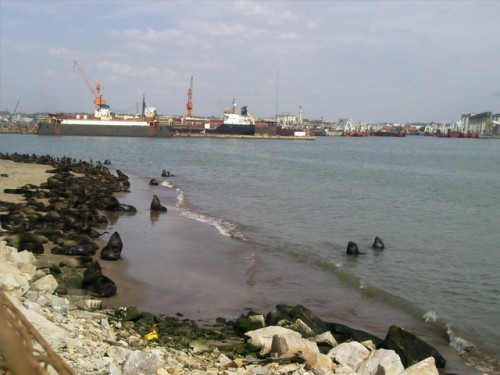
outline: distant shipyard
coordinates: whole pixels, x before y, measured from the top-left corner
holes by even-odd
[[[303,119],[303,108],[299,107],[297,115],[286,113],[277,114],[271,118],[261,118],[253,116],[245,105],[238,108],[234,97],[230,107],[223,110],[223,117],[196,117],[194,113],[193,90],[193,75],[187,92],[188,96],[185,115],[158,115],[156,107],[147,106],[144,95],[142,99],[142,110],[134,114],[115,114],[101,94],[101,83],[92,85],[78,62],[74,60],[74,65],[81,75],[93,98],[94,113],[58,113],[26,114],[19,110],[20,99],[12,112],[6,110],[0,112],[0,133],[36,133],[41,135],[127,136],[134,137],[202,137],[272,139],[314,139],[319,136],[365,137],[369,136],[402,137],[409,135],[431,136],[445,138],[500,138],[500,114],[489,112],[462,114],[460,121],[445,123],[386,123],[356,122],[351,119],[342,118],[337,121]]]

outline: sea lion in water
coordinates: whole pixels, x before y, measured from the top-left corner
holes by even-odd
[[[383,241],[377,236],[376,236],[372,245],[372,248],[377,249],[384,249],[385,247]]]
[[[154,195],[150,207],[151,211],[154,211],[167,212],[167,208],[162,205],[161,206],[160,200],[157,195]]]
[[[354,255],[365,254],[361,252],[360,253],[358,246],[355,242],[349,241],[346,252],[347,255]]]

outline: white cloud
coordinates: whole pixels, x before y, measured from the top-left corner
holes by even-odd
[[[48,50],[48,54],[53,57],[62,58],[74,58],[77,54],[75,51],[65,47],[56,48],[51,46]]]
[[[155,30],[151,28],[145,29],[111,30],[109,34],[114,37],[115,37],[127,40],[131,39],[136,40],[156,42],[165,42],[178,41],[183,39],[184,35],[182,31],[174,29]]]
[[[264,19],[270,23],[277,23],[286,22],[290,21],[294,19],[293,13],[283,7],[283,3],[279,2],[266,2],[250,1],[243,0],[239,1],[234,1],[234,8],[242,15],[248,15],[258,17]]]

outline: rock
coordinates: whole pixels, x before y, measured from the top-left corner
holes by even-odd
[[[381,250],[385,248],[383,241],[377,236],[376,236],[372,245],[372,248],[377,249],[381,249]]]
[[[157,369],[165,366],[165,362],[163,361],[162,356],[159,351],[151,351],[150,353],[146,353],[139,350],[135,350],[128,357],[123,366],[123,375],[136,375],[141,373],[144,374],[156,374]]]
[[[320,353],[316,343],[305,339],[299,336],[297,336],[295,332],[293,334],[289,333],[277,334],[272,337],[270,353],[275,354],[279,357],[291,357],[296,355],[297,353],[307,351],[315,353]]]
[[[100,255],[101,259],[108,260],[116,261],[120,258],[123,245],[121,238],[118,232],[114,232],[110,238],[107,245],[102,249]]]
[[[58,285],[58,284],[54,276],[50,275],[46,275],[32,284],[30,289],[34,291],[40,292],[42,293],[53,294],[56,289]]]
[[[382,339],[364,331],[354,329],[342,324],[331,322],[333,323],[328,323],[328,330],[334,335],[335,339],[339,342],[345,342],[349,340],[360,342],[371,340],[378,348],[382,342]]]
[[[391,326],[386,337],[379,347],[381,348],[393,350],[398,354],[404,367],[406,368],[423,360],[429,357],[434,357],[437,368],[444,368],[446,364],[446,361],[436,349],[413,334],[397,326]]]
[[[321,334],[328,330],[328,324],[302,305],[290,306],[282,304],[279,304],[276,311],[268,313],[266,317],[266,324],[270,326],[273,325],[283,325],[282,321],[295,322],[298,318],[304,323],[316,334]]]
[[[162,205],[161,206],[160,200],[157,195],[154,195],[150,207],[151,211],[166,212],[167,212],[167,208]]]
[[[309,327],[300,319],[296,319],[293,323],[287,322],[283,322],[283,325],[280,321],[280,325],[286,328],[288,328],[295,331],[299,333],[304,337],[311,337],[315,335],[314,331]]]
[[[325,344],[332,348],[338,345],[338,343],[335,338],[331,332],[327,331],[320,335],[315,336],[308,339],[310,340],[317,343],[318,344]]]
[[[333,367],[333,363],[330,357],[326,355],[316,352],[305,349],[301,354],[305,361],[304,367],[307,371],[314,370],[321,370],[321,372],[330,371]]]
[[[18,267],[14,264],[10,262],[6,262],[2,261],[0,264],[0,289],[13,295],[19,297],[23,295],[28,291],[30,287],[29,283],[32,277],[30,275],[20,271]]]
[[[429,357],[409,367],[400,374],[403,375],[439,375],[439,371],[436,367],[434,357]]]
[[[154,178],[152,179],[150,179],[149,184],[150,185],[155,186],[159,185],[159,181]]]
[[[236,319],[234,326],[235,331],[238,335],[243,336],[246,332],[256,330],[265,327],[265,320],[263,315],[249,315],[252,313],[248,313],[250,314],[246,316],[241,316]]]
[[[404,368],[399,357],[393,350],[380,349],[371,353],[367,359],[361,364],[357,371],[359,375],[377,375],[381,374],[388,375],[397,375],[401,374],[404,370]]]
[[[51,347],[57,349],[65,347],[67,344],[67,332],[41,315],[32,310],[28,310],[22,306],[16,305],[30,323],[32,323],[37,330],[45,339]]]
[[[334,361],[342,365],[346,365],[355,371],[357,371],[362,362],[367,359],[370,354],[369,350],[362,345],[358,342],[352,341],[354,342],[343,343],[330,350],[327,355]]]
[[[273,336],[278,335],[285,335],[294,336],[297,338],[301,338],[300,334],[296,332],[286,328],[275,326],[270,326],[245,333],[245,336],[248,337],[247,344],[254,348],[260,349],[261,355],[267,355],[271,350]]]

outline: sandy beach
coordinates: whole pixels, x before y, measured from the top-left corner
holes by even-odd
[[[21,163],[0,159],[0,201],[4,201],[8,202],[17,203],[24,201],[24,197],[21,195],[4,193],[4,189],[13,189],[18,188],[26,184],[31,184],[38,185],[46,181],[51,176],[46,172],[51,169],[51,166],[31,163]]]
[[[111,233],[118,230],[124,244],[121,260],[115,262],[99,260],[104,274],[112,279],[119,287],[116,295],[103,301],[105,305],[111,307],[136,306],[146,311],[157,313],[172,314],[181,313],[190,318],[201,320],[212,320],[219,316],[231,318],[240,314],[245,303],[248,299],[245,273],[251,261],[251,255],[243,253],[245,245],[222,235],[213,227],[178,214],[175,209],[177,192],[173,189],[163,189],[161,194],[144,181],[131,177],[132,187],[130,192],[117,194],[120,202],[134,205],[138,210],[137,214],[107,213],[109,220],[108,228],[101,230],[110,232],[99,240],[103,247]],[[0,178],[0,200],[8,202],[18,203],[24,201],[23,195],[4,193],[4,189],[15,189],[27,184],[39,185],[49,179],[51,166],[31,163],[22,163],[5,160],[0,160],[0,174],[8,176]],[[160,194],[162,202],[170,209],[167,214],[152,214],[149,209],[150,200],[153,194]],[[45,254],[39,256],[57,264],[69,256],[50,254],[51,243],[46,248]],[[155,258],[163,257],[161,271],[151,271],[151,255],[155,252]],[[226,260],[221,264],[220,259]]]

